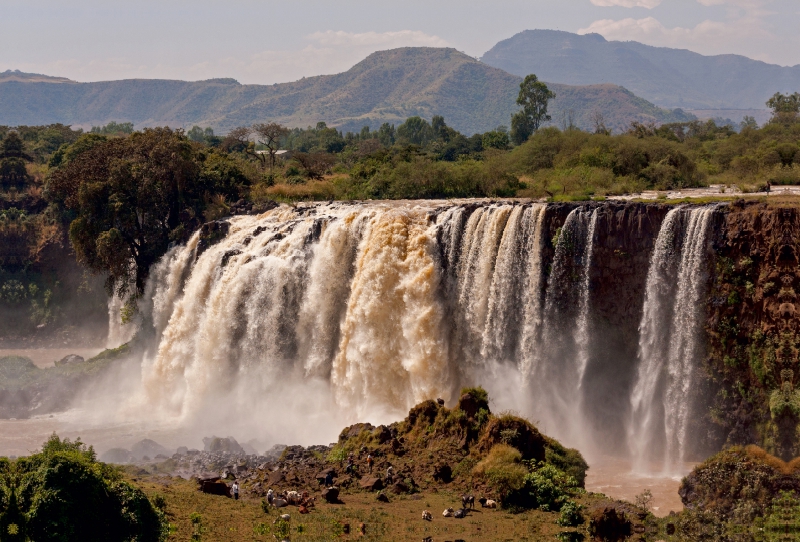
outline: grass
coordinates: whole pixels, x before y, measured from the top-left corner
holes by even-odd
[[[240,541],[263,541],[280,539],[288,533],[292,541],[352,540],[377,541],[419,540],[428,536],[439,539],[494,540],[553,540],[556,534],[564,530],[555,523],[559,515],[533,510],[514,515],[499,509],[483,509],[479,506],[464,519],[444,518],[441,513],[446,507],[461,508],[460,495],[446,490],[406,496],[390,496],[391,503],[379,503],[371,492],[342,495],[343,504],[331,505],[317,500],[317,506],[310,514],[300,515],[294,506],[279,510],[270,509],[265,513],[258,498],[245,495],[238,501],[223,497],[204,494],[197,491],[195,483],[177,478],[146,476],[132,479],[153,500],[157,497],[163,500],[165,512],[174,529],[169,541],[213,540]],[[289,524],[275,523],[279,514],[290,513]],[[421,519],[421,512],[426,509],[432,513],[434,519],[429,523]],[[365,535],[359,533],[359,523],[365,523]],[[344,524],[350,524],[350,535],[344,534]]]

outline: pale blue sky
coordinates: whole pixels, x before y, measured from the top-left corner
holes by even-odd
[[[800,0],[497,0],[481,2],[446,0],[348,0],[328,1],[296,0],[279,2],[270,0],[3,0],[0,22],[0,70],[13,69],[62,76],[85,82],[136,77],[197,80],[218,77],[234,77],[244,83],[268,84],[294,80],[300,77],[344,71],[375,50],[414,45],[452,46],[477,58],[500,40],[526,29],[547,28],[578,32],[597,31],[608,39],[635,40],[654,45],[684,48],[707,54],[735,53],[782,65],[800,65]]]

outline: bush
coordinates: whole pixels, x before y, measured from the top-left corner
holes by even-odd
[[[559,511],[569,500],[570,494],[579,488],[577,481],[552,465],[546,464],[540,464],[539,468],[526,475],[521,488],[510,493],[503,505],[517,506],[528,508],[538,508],[544,511]]]
[[[576,527],[584,522],[584,518],[581,511],[583,507],[571,500],[567,500],[562,506],[560,515],[556,522],[559,525],[563,527]]]
[[[518,490],[523,487],[528,470],[522,462],[522,456],[519,450],[505,444],[497,444],[492,448],[487,457],[478,463],[473,470],[474,475],[485,477],[502,497],[512,491]]]
[[[6,462],[0,472],[0,487],[8,497],[3,503],[0,525],[5,525],[10,517],[18,518],[15,524],[20,531],[20,540],[43,541],[93,540],[146,542],[165,540],[169,528],[162,512],[154,508],[143,492],[123,480],[115,468],[96,461],[94,450],[78,441],[61,440],[54,434],[44,445],[40,453],[11,462]]]

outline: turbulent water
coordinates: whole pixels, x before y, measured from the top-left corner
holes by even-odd
[[[689,394],[701,348],[700,331],[702,327],[702,303],[709,224],[714,209],[709,208],[685,209],[678,208],[670,211],[663,221],[651,259],[640,328],[639,356],[640,362],[636,383],[631,396],[632,416],[629,428],[629,441],[637,470],[648,470],[654,459],[660,460],[664,471],[668,473],[679,470],[686,458],[687,430],[691,409]]]
[[[557,228],[544,204],[469,201],[463,202],[400,202],[283,206],[261,215],[232,217],[226,238],[207,247],[197,234],[185,245],[174,248],[152,269],[141,312],[143,336],[149,345],[142,367],[141,404],[182,420],[225,413],[266,423],[280,406],[309,404],[351,422],[395,420],[421,399],[440,398],[452,403],[464,385],[485,385],[496,407],[512,409],[537,421],[545,432],[590,452],[592,448],[584,398],[595,339],[592,278],[600,206],[575,206]],[[606,394],[631,394],[629,436],[635,453],[643,454],[662,444],[675,462],[684,457],[687,395],[698,347],[697,297],[702,294],[702,265],[710,209],[677,210],[666,217],[654,251],[642,316],[638,378],[634,388],[607,389]]]

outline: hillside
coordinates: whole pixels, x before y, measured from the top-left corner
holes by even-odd
[[[453,49],[439,48],[403,48],[374,53],[345,73],[306,78],[290,83],[271,85],[242,85],[232,79],[216,79],[194,82],[167,80],[131,80],[85,83],[16,72],[0,73],[0,125],[33,125],[55,123],[86,126],[101,125],[113,120],[134,122],[137,127],[161,125],[187,127],[197,124],[224,132],[236,126],[267,120],[303,127],[322,121],[345,130],[359,130],[364,124],[376,128],[383,122],[399,123],[409,116],[419,115],[429,119],[436,114],[443,115],[449,125],[466,134],[490,130],[501,124],[509,125],[521,78],[482,63]],[[619,87],[604,85],[583,88],[554,84],[558,96],[550,108],[557,125],[563,111],[572,110],[579,126],[590,127],[589,116],[600,109],[609,125],[623,130],[632,120],[663,122],[685,118],[659,109]]]
[[[654,47],[635,42],[608,41],[598,34],[579,35],[561,31],[543,30],[527,30],[497,44],[482,56],[482,62],[520,76],[535,72],[543,80],[575,85],[610,83],[623,86],[635,94],[662,107],[692,109],[765,109],[765,101],[777,91],[792,92],[800,90],[800,66],[782,67],[736,55],[705,56],[686,50]]]

